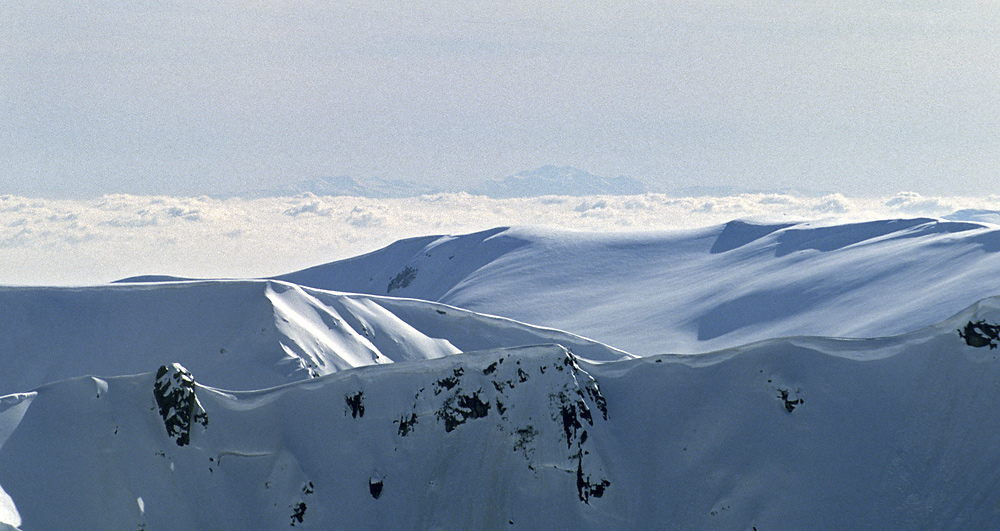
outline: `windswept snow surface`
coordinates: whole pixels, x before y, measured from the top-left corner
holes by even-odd
[[[284,280],[323,289],[418,298],[573,332],[638,355],[703,352],[770,338],[804,334],[860,338],[898,334],[938,322],[983,298],[1000,293],[1000,228],[989,223],[917,218],[846,224],[736,221],[699,230],[655,233],[583,233],[525,228],[496,229],[462,236],[427,237],[404,240],[372,253],[278,277]]]
[[[599,364],[583,362],[558,345],[502,349],[352,370],[261,391],[231,392],[192,383],[188,397],[205,419],[188,424],[190,439],[182,444],[170,436],[157,409],[155,374],[66,380],[41,387],[34,394],[0,397],[0,520],[26,530],[85,529],[261,529],[862,529],[994,529],[1000,526],[1000,448],[995,443],[1000,417],[994,402],[1000,366],[995,348],[973,346],[957,332],[970,324],[1000,322],[1000,299],[989,299],[942,324],[897,337],[872,340],[805,338],[777,339],[698,356],[667,355]],[[173,366],[160,374],[184,374],[183,367]]]
[[[1000,413],[993,400],[1000,375],[1000,296],[1000,229],[986,222],[909,219],[856,224],[736,222],[689,232],[608,235],[502,228],[464,236],[405,239],[381,251],[269,280],[135,282],[85,288],[0,288],[0,530],[127,529],[618,529],[992,529],[1000,528]],[[642,359],[555,326],[644,355]]]
[[[25,391],[56,380],[88,375],[122,375],[149,372],[166,363],[178,362],[195,372],[202,382],[230,389],[260,389],[360,366],[441,357],[465,351],[548,343],[562,344],[586,359],[605,361],[626,358],[630,355],[577,336],[423,301],[326,292],[277,281],[199,281],[155,284],[120,284],[87,288],[0,288],[0,394]]]

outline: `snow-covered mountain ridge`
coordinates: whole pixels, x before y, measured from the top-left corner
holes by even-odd
[[[117,375],[149,372],[166,362],[178,362],[197,373],[202,382],[229,389],[248,390],[269,387],[360,366],[440,357],[465,351],[558,342],[587,359],[603,361],[630,357],[625,353],[575,335],[422,301],[327,292],[278,281],[241,281],[204,281],[155,284],[120,284],[87,288],[0,288],[0,313],[8,317],[0,322],[0,394],[25,391],[56,380],[88,375]]]
[[[993,528],[1000,518],[992,503],[1000,480],[1000,451],[991,442],[1000,427],[1000,414],[990,399],[1000,372],[997,350],[967,339],[968,323],[1000,323],[1000,299],[987,299],[942,324],[880,340],[775,339],[721,352],[692,356],[661,356],[596,364],[581,361],[560,346],[523,347],[355,369],[265,390],[236,392],[192,384],[204,422],[188,422],[189,440],[180,445],[157,402],[157,374],[65,380],[0,400],[0,521],[21,529],[279,529],[363,529],[372,527],[435,529],[649,529],[780,529],[859,528],[877,520],[881,529]],[[176,369],[161,368],[160,375],[179,374]]]
[[[737,221],[696,231],[650,234],[595,234],[500,228],[472,235],[407,239],[375,253],[270,280],[159,281],[78,288],[0,288],[0,512],[0,530],[123,529],[573,529],[856,529],[992,529],[1000,525],[1000,452],[993,443],[1000,421],[993,398],[1000,375],[1000,311],[997,227],[986,223],[918,219],[844,225]],[[639,346],[643,359],[579,335]],[[570,332],[536,326],[524,316],[548,326],[563,322]],[[818,337],[815,330],[855,339]]]
[[[898,334],[938,322],[983,298],[1000,293],[1000,227],[991,224],[918,218],[849,224],[733,221],[724,225],[686,232],[601,234],[519,228],[503,228],[460,236],[424,237],[404,240],[369,254],[281,276],[283,280],[323,289],[419,298],[577,333],[638,355],[705,352],[769,338],[796,335],[867,337]]]

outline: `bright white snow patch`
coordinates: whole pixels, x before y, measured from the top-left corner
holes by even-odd
[[[1,452],[6,442],[20,423],[37,393],[21,393],[0,397],[0,450]],[[21,518],[15,503],[0,484],[0,530],[8,529],[3,524],[16,528],[22,524]]]
[[[33,392],[31,393],[20,393],[0,397],[0,450],[3,446],[19,424],[27,410],[32,400],[38,394]]]
[[[21,517],[13,501],[7,493],[0,486],[0,525],[7,524],[5,525],[16,527],[21,525]]]

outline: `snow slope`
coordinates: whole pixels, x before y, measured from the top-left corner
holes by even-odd
[[[488,317],[444,305],[420,301],[325,292],[278,281],[201,281],[197,282],[122,284],[85,288],[0,288],[0,384],[0,394],[24,391],[57,380],[86,375],[118,375],[150,372],[166,362],[178,362],[197,372],[204,382],[230,389],[258,389],[360,366],[440,357],[465,351],[546,343],[560,343],[585,358],[605,361],[629,356],[625,353],[564,332],[525,325],[508,319]]]
[[[583,362],[558,345],[503,349],[350,370],[261,391],[235,392],[199,385],[180,366],[165,366],[155,374],[66,380],[0,399],[0,521],[25,530],[72,529],[544,529],[926,529],[995,529],[1000,523],[1000,447],[994,444],[1000,421],[993,399],[1000,373],[995,347],[1000,321],[1000,299],[988,299],[942,324],[895,337],[871,340],[844,340],[802,337],[772,340],[704,355],[651,357],[598,364]]]
[[[648,529],[992,529],[1000,526],[1000,452],[994,442],[1000,421],[993,399],[1000,376],[1000,296],[999,231],[989,223],[915,219],[855,224],[767,224],[738,221],[698,231],[651,234],[590,234],[501,228],[467,236],[407,239],[375,253],[270,280],[127,283],[87,288],[0,288],[0,530],[135,529]],[[642,359],[571,333],[525,324],[521,320],[569,329],[647,355]],[[818,333],[859,339],[816,338]]]
[[[460,236],[425,237],[399,241],[379,251],[285,275],[279,279],[317,288],[418,298],[577,333],[638,355],[700,352],[731,347],[753,341],[793,335],[868,337],[898,334],[938,322],[982,298],[1000,293],[1000,227],[986,223],[917,218],[858,223],[766,223],[739,221],[695,231],[664,233],[583,233],[523,228],[502,228]]]

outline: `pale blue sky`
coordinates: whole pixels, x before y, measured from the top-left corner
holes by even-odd
[[[17,0],[0,8],[0,193],[76,198],[114,192],[196,194],[263,188],[320,176],[346,174],[358,179],[399,178],[450,186],[477,182],[548,164],[575,166],[603,176],[628,175],[661,190],[697,185],[832,190],[850,195],[891,194],[903,190],[956,196],[1000,191],[1000,1],[938,1],[582,1],[561,3],[436,1],[418,2],[215,1],[138,0],[131,2]]]

